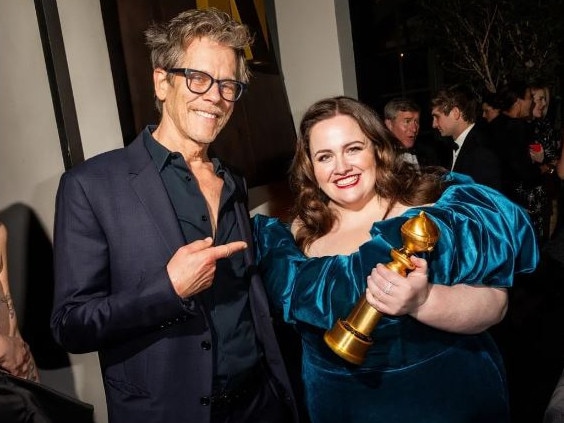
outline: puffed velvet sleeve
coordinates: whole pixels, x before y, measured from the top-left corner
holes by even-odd
[[[297,273],[300,266],[306,259],[297,246],[288,226],[276,218],[268,217],[260,214],[253,217],[253,233],[256,258],[269,299],[273,307],[278,310],[282,310],[286,321],[290,321],[289,312],[292,304],[291,299]]]
[[[460,283],[501,287],[512,286],[514,273],[530,273],[536,268],[539,258],[539,252],[533,227],[526,211],[493,189],[477,184],[462,184],[452,186],[445,191],[437,203],[430,207],[419,207],[408,210],[400,219],[406,220],[417,215],[423,210],[437,226],[440,232],[439,239],[433,251],[427,255],[429,262],[429,280],[433,283],[448,285]],[[401,236],[396,226],[387,221],[376,223],[372,230],[372,237],[382,236],[397,245],[402,245]],[[370,255],[370,251],[362,251],[362,256]],[[365,246],[370,249],[370,243]]]

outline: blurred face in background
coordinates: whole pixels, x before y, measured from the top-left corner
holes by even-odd
[[[433,128],[438,130],[441,136],[445,137],[450,136],[455,140],[461,132],[458,122],[460,121],[461,117],[461,113],[459,109],[455,107],[447,114],[441,111],[439,107],[434,107],[432,110],[432,116],[433,120],[432,125]]]
[[[420,128],[420,113],[413,111],[399,111],[394,119],[386,119],[385,123],[388,128],[403,145],[406,148],[411,148],[413,147]]]
[[[546,115],[548,104],[548,90],[545,88],[532,88],[531,92],[533,100],[532,111],[532,116],[535,118],[542,118]]]
[[[490,122],[497,117],[500,113],[500,109],[495,108],[486,102],[482,102],[482,116],[488,123]]]

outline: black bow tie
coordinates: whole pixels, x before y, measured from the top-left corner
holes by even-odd
[[[451,147],[453,151],[457,151],[459,149],[459,145],[453,140],[452,142],[451,140]]]

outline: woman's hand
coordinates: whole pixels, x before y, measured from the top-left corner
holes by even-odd
[[[427,276],[427,263],[425,259],[412,256],[409,258],[415,267],[406,277],[404,277],[382,264],[378,264],[367,278],[367,285],[366,296],[367,302],[381,312],[390,315],[396,316],[415,313],[414,312],[425,303],[429,295],[430,287]]]
[[[470,334],[479,333],[500,322],[507,312],[508,298],[507,289],[479,284],[469,285],[462,283],[452,284],[452,281],[441,283],[429,283],[427,275],[427,262],[423,259],[411,256],[411,261],[415,268],[407,277],[403,277],[381,264],[377,265],[368,277],[366,296],[367,302],[381,312],[388,315],[397,316],[408,314],[422,323],[440,330],[457,333]]]
[[[529,153],[531,158],[534,163],[543,163],[545,154],[542,144],[538,143],[534,143],[529,146]]]
[[[0,336],[0,367],[13,375],[32,380],[38,380],[38,375],[34,360],[28,346],[20,336]]]

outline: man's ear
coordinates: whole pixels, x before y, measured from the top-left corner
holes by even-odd
[[[384,121],[387,128],[391,131],[392,129],[392,123],[391,119],[386,118]]]
[[[458,120],[461,118],[462,114],[460,110],[457,106],[454,106],[450,112],[455,119]]]
[[[166,97],[169,87],[170,89],[170,84],[167,78],[168,74],[164,69],[160,68],[153,69],[153,79],[155,95],[159,100],[164,101]]]

